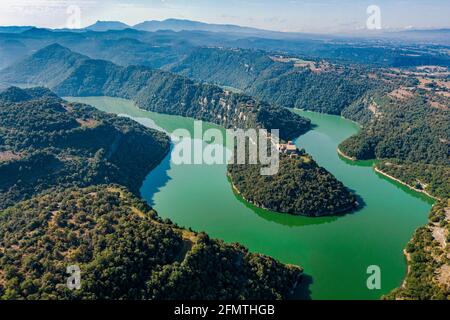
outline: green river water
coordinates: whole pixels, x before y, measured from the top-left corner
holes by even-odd
[[[170,155],[148,176],[141,189],[142,195],[161,217],[170,219],[181,226],[190,227],[196,231],[205,231],[211,236],[229,242],[238,242],[248,247],[251,251],[269,255],[283,262],[302,266],[307,274],[302,288],[297,294],[297,298],[328,299],[377,299],[402,283],[407,267],[402,251],[411,237],[415,229],[427,223],[427,216],[432,204],[431,200],[381,176],[373,171],[372,162],[351,162],[339,156],[336,151],[339,143],[358,132],[358,125],[340,117],[296,110],[299,114],[313,120],[314,129],[295,140],[296,144],[310,153],[319,164],[331,172],[362,199],[363,208],[354,213],[337,217],[311,218],[286,215],[255,208],[235,195],[226,176],[226,165],[175,165],[170,162]],[[193,129],[193,119],[159,114],[140,110],[129,100],[103,97],[69,98],[69,100],[87,103],[107,112],[128,116],[147,126],[172,131],[179,128]],[[366,283],[368,277],[367,268],[372,265],[380,266],[381,272],[381,290],[368,290]],[[204,128],[217,127],[209,124],[204,124]]]

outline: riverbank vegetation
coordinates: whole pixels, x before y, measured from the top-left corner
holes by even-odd
[[[404,251],[408,262],[408,271],[402,286],[394,290],[383,298],[385,299],[442,300],[450,300],[450,249],[449,245],[450,237],[450,189],[449,166],[424,164],[420,163],[410,163],[398,160],[386,160],[378,163],[376,167],[393,178],[403,182],[414,190],[425,193],[437,199],[430,214],[428,224],[418,229]]]
[[[364,127],[360,133],[343,142],[340,146],[340,150],[350,157],[354,157],[360,160],[394,158],[412,162],[418,162],[448,165],[448,152],[450,137],[450,110],[435,108],[427,101],[423,95],[418,94],[405,101],[394,99],[388,96],[373,103],[372,110],[378,113]]]

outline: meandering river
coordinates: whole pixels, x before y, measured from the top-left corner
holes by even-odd
[[[301,265],[306,271],[305,284],[297,294],[298,298],[327,299],[377,299],[402,283],[407,267],[402,251],[416,228],[427,223],[427,216],[432,204],[431,200],[381,176],[374,171],[371,162],[351,162],[340,157],[336,151],[339,143],[358,132],[358,125],[340,117],[296,110],[295,112],[312,120],[315,128],[294,142],[312,155],[317,162],[331,172],[362,199],[364,207],[357,212],[338,217],[312,218],[293,216],[271,212],[256,208],[246,203],[234,194],[226,175],[226,165],[173,165],[170,160],[171,154],[148,176],[141,189],[141,194],[158,212],[161,217],[170,219],[181,226],[207,232],[211,236],[229,242],[238,242],[248,247],[251,251],[268,255],[286,263]],[[69,100],[87,103],[107,112],[128,116],[147,126],[171,132],[179,127],[193,131],[193,119],[158,114],[138,109],[130,100],[103,97],[69,98]],[[379,266],[381,271],[381,290],[368,290],[366,282],[368,277],[367,268],[373,265]],[[206,123],[205,127],[218,127]]]

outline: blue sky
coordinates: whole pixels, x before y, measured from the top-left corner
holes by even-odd
[[[181,18],[216,23],[229,23],[283,31],[326,32],[355,32],[364,30],[368,16],[366,10],[369,5],[378,5],[381,10],[381,20],[383,29],[389,30],[411,28],[429,28],[450,27],[450,0],[412,0],[408,1],[396,0],[253,0],[107,0],[0,0],[0,25],[35,25],[45,27],[65,27],[68,19],[67,7],[74,5],[79,7],[81,11],[81,25],[86,26],[98,20],[119,20],[132,25],[145,20],[173,18]]]

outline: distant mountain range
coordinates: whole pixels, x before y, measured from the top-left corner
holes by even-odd
[[[284,128],[279,137],[288,140],[309,129],[310,122],[296,115],[292,115],[287,109],[270,105],[264,102],[256,101],[251,96],[229,92],[220,87],[203,83],[197,83],[187,78],[173,73],[140,66],[121,67],[109,61],[92,59],[72,51],[58,44],[53,44],[38,51],[32,55],[9,67],[0,71],[0,82],[15,85],[28,87],[37,85],[49,87],[62,96],[99,96],[104,95],[130,99],[134,100],[138,106],[149,111],[193,117],[197,119],[212,122],[228,128],[233,127],[245,128],[260,127],[269,129],[274,128]]]
[[[210,32],[235,33],[252,35],[263,34],[283,34],[287,35],[288,33],[272,31],[229,24],[213,24],[195,21],[178,19],[168,19],[160,21],[156,20],[151,20],[140,23],[133,26],[119,21],[99,21],[81,30],[86,30],[100,32],[112,30],[122,30],[130,28],[142,31],[152,32],[161,30],[182,31],[201,31]],[[35,28],[32,26],[0,26],[0,33],[20,33]],[[58,29],[61,30],[67,31],[70,29]],[[76,31],[78,30],[71,29],[71,31]]]
[[[290,34],[288,33],[276,32],[254,28],[228,24],[213,24],[195,21],[178,19],[167,19],[161,21],[155,20],[145,21],[133,26],[117,21],[99,21],[85,28],[85,30],[101,32],[113,30],[122,30],[130,28],[141,31],[154,32],[164,30],[168,30],[177,32],[182,31],[201,31],[205,32],[228,33],[254,36],[258,35],[273,36],[285,36]]]
[[[300,33],[284,33],[230,25],[210,24],[186,20],[169,19],[162,21],[148,21],[133,27],[118,21],[101,21],[85,29],[45,29],[33,27],[0,27],[0,70],[4,69],[51,44],[58,43],[71,50],[96,59],[108,60],[122,66],[138,65],[169,70],[192,54],[197,49],[203,47],[235,48],[266,51],[272,54],[299,57],[306,60],[326,59],[332,62],[366,64],[389,67],[399,67],[423,65],[431,65],[450,66],[450,57],[447,50],[438,46],[450,46],[450,29],[428,30],[407,30],[400,32],[382,32],[348,35],[324,35]],[[172,30],[159,30],[168,28]]]

